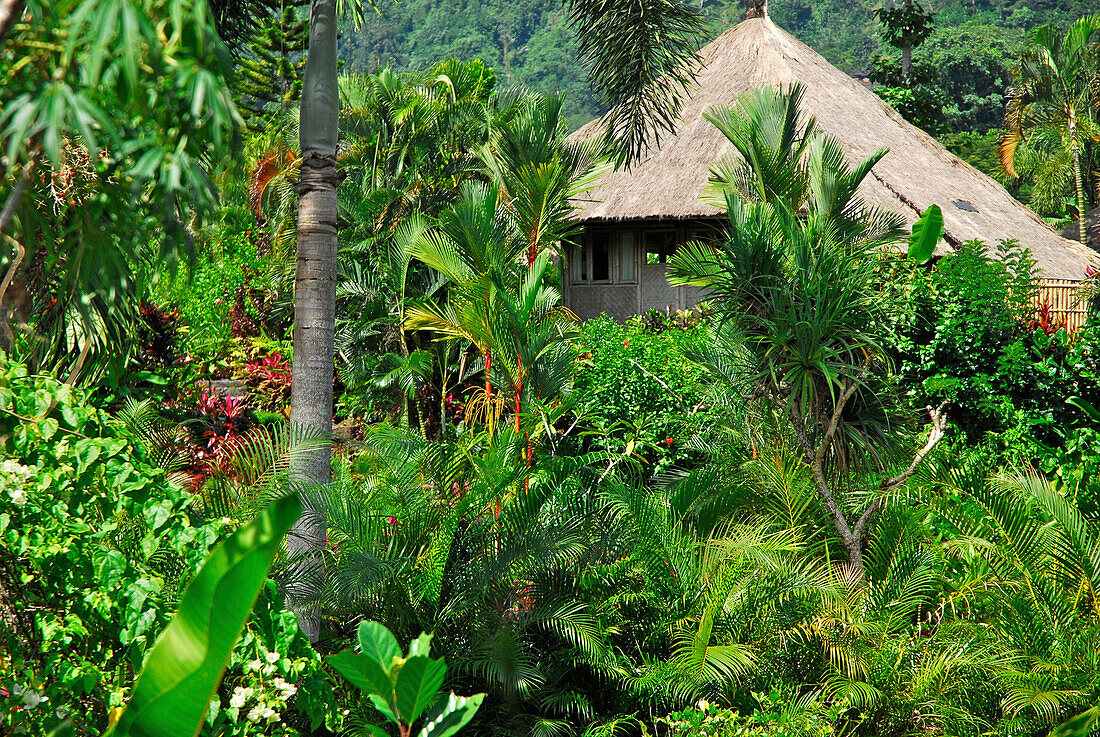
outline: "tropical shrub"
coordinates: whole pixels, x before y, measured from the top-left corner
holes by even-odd
[[[257,409],[273,413],[282,413],[289,408],[292,373],[290,360],[278,350],[272,350],[266,354],[257,349],[246,363],[235,371],[235,376],[247,386],[251,400]]]
[[[706,370],[692,359],[692,354],[700,352],[710,340],[707,325],[679,322],[658,315],[632,318],[621,324],[606,317],[586,321],[576,342],[577,357],[573,388],[574,410],[582,419],[584,430],[593,449],[637,455],[654,463],[654,472],[700,457],[691,449],[693,436],[707,431],[714,421],[706,391],[708,375]]]
[[[999,258],[992,258],[979,242],[965,243],[958,253],[929,269],[913,272],[908,293],[900,299],[897,349],[902,381],[916,407],[947,401],[948,415],[960,436],[951,442],[963,455],[976,443],[1008,465],[1032,465],[1060,479],[1080,503],[1092,507],[1100,497],[1096,479],[1100,466],[1100,435],[1092,408],[1100,405],[1100,326],[1091,320],[1071,335],[1049,318],[1049,312],[1031,303],[1033,264],[1027,254],[1011,244],[1002,244]]]
[[[669,737],[746,737],[762,735],[773,737],[830,737],[847,732],[859,724],[859,719],[844,725],[844,729],[836,728],[850,707],[844,699],[830,703],[814,691],[797,698],[785,697],[776,689],[768,693],[754,693],[753,697],[758,703],[757,708],[745,716],[702,699],[692,708],[672,713],[655,721],[665,728]]]
[[[999,245],[995,259],[979,241],[964,243],[957,253],[938,261],[932,268],[915,272],[907,301],[900,306],[897,346],[900,380],[912,393],[914,406],[937,405],[946,401],[948,417],[970,438],[979,438],[986,432],[1003,430],[1009,422],[1011,399],[1027,387],[1032,377],[1026,341],[1034,263],[1028,254],[1010,241]]]
[[[345,651],[329,657],[329,661],[347,680],[363,692],[382,716],[397,728],[401,735],[411,735],[414,725],[423,717],[422,727],[418,734],[424,737],[449,737],[468,723],[478,710],[486,694],[463,697],[440,692],[448,668],[442,658],[434,659],[430,657],[431,634],[423,633],[410,643],[407,654],[403,652],[393,634],[381,624],[369,621],[360,623],[358,630],[359,653]],[[380,737],[386,733],[377,727],[368,731]]]
[[[63,716],[71,717],[80,734],[99,734],[118,713],[155,638],[163,630],[185,587],[211,548],[233,526],[228,518],[202,519],[194,505],[195,498],[170,482],[128,433],[103,411],[87,404],[87,393],[47,377],[29,375],[24,366],[4,360],[0,365],[0,615],[4,621],[0,662],[0,732],[40,734]],[[315,678],[321,661],[298,633],[295,616],[282,610],[278,595],[269,589],[229,662],[230,682],[255,687],[263,679],[269,700],[277,697],[270,676],[278,675],[289,683]],[[248,664],[278,651],[277,673],[248,668]],[[234,734],[260,729],[245,715]]]
[[[248,215],[231,207],[222,212],[223,223],[192,262],[183,264],[174,278],[156,286],[158,301],[177,310],[184,325],[178,329],[182,333],[181,350],[183,360],[203,365],[226,353],[231,339],[259,334],[270,324],[270,315],[266,314],[266,263],[263,237]]]
[[[591,457],[548,458],[536,453],[529,468],[522,460],[527,441],[504,424],[491,439],[484,432],[453,443],[434,442],[382,425],[368,433],[351,465],[337,467],[332,485],[321,495],[306,498],[306,513],[325,520],[331,556],[325,581],[309,570],[288,570],[287,591],[321,607],[329,641],[352,642],[355,619],[379,620],[399,638],[412,640],[422,632],[433,633],[432,648],[447,655],[448,685],[460,693],[485,691],[488,695],[475,720],[474,729],[526,734],[564,729],[570,724],[587,722],[596,715],[598,683],[589,676],[605,657],[604,634],[579,596],[580,577],[594,551],[585,530],[594,523],[592,501],[583,491]],[[357,707],[351,719],[378,720],[372,709]]]

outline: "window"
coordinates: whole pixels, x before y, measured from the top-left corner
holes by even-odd
[[[634,233],[630,231],[620,233],[619,240],[619,265],[618,282],[631,282],[635,281],[634,240]]]
[[[667,263],[668,258],[674,253],[676,245],[676,238],[675,231],[669,230],[665,231],[648,231],[644,234],[646,254],[645,264],[650,265]]]
[[[590,238],[592,259],[591,280],[595,282],[605,282],[610,281],[611,251],[611,233],[607,231],[598,231],[592,233]]]
[[[587,281],[587,255],[583,247],[577,245],[570,249],[571,256],[572,280],[575,282],[582,282]]]
[[[636,243],[637,237],[635,231],[595,230],[584,233],[583,239],[584,247],[572,243],[567,251],[569,259],[569,278],[572,283],[605,284],[635,283],[637,279],[635,262],[637,250]]]

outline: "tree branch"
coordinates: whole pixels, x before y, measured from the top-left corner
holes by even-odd
[[[693,414],[682,397],[672,390],[670,386],[659,377],[649,371],[633,359],[628,359],[628,361],[649,377],[652,378],[670,394],[677,399],[685,413],[689,414]]]
[[[800,413],[797,408],[796,403],[792,402],[788,408],[789,416],[799,440],[803,447],[803,457],[804,461],[811,471],[817,493],[826,509],[833,516],[835,529],[847,547],[855,537],[844,513],[833,497],[821,463],[817,458],[817,454],[810,441]]]
[[[6,293],[25,255],[25,249],[19,241],[5,234],[14,220],[15,213],[31,182],[35,159],[31,158],[24,166],[19,178],[8,196],[0,213],[0,239],[7,239],[14,247],[13,257],[0,284],[0,346],[9,347],[12,338],[9,322],[9,316],[4,304]],[[3,25],[2,6],[0,6],[0,32]],[[1,39],[4,33],[0,33]]]
[[[15,213],[26,191],[30,184],[35,162],[32,157],[24,166],[19,178],[16,182],[5,203],[3,208],[0,212],[0,234],[4,233],[10,226],[14,218]],[[5,0],[0,0],[1,4]]]
[[[819,464],[823,462],[825,453],[837,431],[842,413],[846,405],[862,381],[867,375],[869,367],[869,356],[864,365],[863,369],[858,376],[850,380],[850,384],[845,387],[834,407],[827,425],[821,442],[815,452],[815,463]]]
[[[923,461],[945,435],[946,415],[943,410],[946,403],[941,403],[937,408],[926,407],[930,417],[932,426],[926,444],[916,455],[908,467],[900,474],[882,482],[879,488],[883,491],[892,491],[902,485],[912,476]]]

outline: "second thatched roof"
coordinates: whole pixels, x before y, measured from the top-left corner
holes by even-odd
[[[992,244],[1012,238],[1031,250],[1043,277],[1083,280],[1087,266],[1097,264],[1097,254],[1059,235],[997,183],[946,150],[929,135],[909,123],[865,86],[829,64],[824,58],[764,17],[749,19],[732,28],[702,50],[700,73],[682,108],[676,131],[630,168],[609,173],[577,204],[581,221],[598,222],[645,219],[662,220],[718,216],[721,212],[699,200],[708,179],[710,164],[734,150],[722,133],[702,116],[710,107],[729,104],[748,89],[802,83],[805,87],[804,110],[817,119],[818,128],[838,138],[853,163],[882,148],[890,149],[865,182],[861,192],[867,203],[890,208],[902,213],[911,224],[932,204],[939,204],[944,214],[947,245],[976,239]],[[572,135],[582,137],[598,132],[600,121],[594,121]]]

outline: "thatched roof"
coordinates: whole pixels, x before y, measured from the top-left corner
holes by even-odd
[[[712,217],[722,213],[700,201],[711,163],[734,150],[719,130],[702,116],[712,106],[728,104],[748,89],[801,82],[806,88],[803,108],[817,119],[818,127],[838,138],[854,162],[884,147],[890,149],[865,182],[862,193],[868,204],[889,207],[903,213],[911,224],[930,205],[939,204],[944,213],[947,244],[952,245],[976,238],[991,244],[1013,237],[1031,250],[1044,277],[1083,279],[1086,266],[1095,261],[1096,254],[1060,236],[996,182],[952,154],[923,131],[910,124],[871,91],[827,62],[824,58],[764,17],[747,19],[701,50],[702,65],[696,82],[682,108],[676,132],[663,138],[659,146],[630,168],[610,173],[577,204],[582,221],[607,221]],[[599,131],[599,121],[594,121],[573,134],[580,138]]]
[[[1087,238],[1087,245],[1092,249],[1100,251],[1100,207],[1097,207],[1085,214],[1085,219]],[[1079,227],[1077,221],[1062,229],[1061,233],[1063,237],[1076,241],[1079,239]]]

